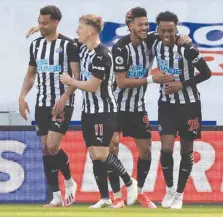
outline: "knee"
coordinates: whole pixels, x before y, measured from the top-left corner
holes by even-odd
[[[119,138],[120,137],[116,136],[112,138],[109,149],[110,153],[112,153],[116,155],[118,154],[119,150]]]
[[[43,156],[49,156],[50,154],[47,147],[47,143],[45,142],[43,143],[42,144],[42,152]]]
[[[48,142],[47,146],[48,152],[50,155],[55,155],[59,152],[60,148],[60,145],[54,143]]]
[[[149,146],[144,146],[146,147],[141,147],[139,150],[139,155],[140,159],[145,160],[149,160],[151,157],[151,147]]]
[[[161,152],[162,153],[168,154],[172,154],[173,152],[173,148],[171,147],[162,147]]]

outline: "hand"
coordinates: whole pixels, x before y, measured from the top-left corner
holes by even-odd
[[[181,82],[180,81],[177,81],[169,83],[166,85],[165,91],[165,94],[168,95],[179,92],[179,91],[183,89],[183,86]]]
[[[64,74],[60,75],[60,81],[64,84],[68,84],[69,86],[69,84],[72,80],[72,78],[66,73],[62,73]]]
[[[26,111],[28,111],[29,114],[30,112],[30,111],[29,107],[27,103],[24,99],[25,98],[20,98],[19,101],[19,110],[21,117],[25,119],[27,121],[28,120]]]
[[[192,39],[187,35],[180,35],[180,37],[178,41],[178,45],[189,44],[187,43],[192,43]]]
[[[37,26],[33,26],[35,27],[30,27],[26,35],[26,38],[28,38],[31,34],[35,34],[34,33],[39,31],[39,27]]]
[[[131,22],[132,18],[132,12],[133,11],[129,10],[126,15],[125,20],[125,22],[127,25]]]
[[[63,111],[67,101],[68,97],[67,98],[63,95],[64,96],[60,96],[62,97],[57,101],[56,102],[52,109],[52,114],[53,116],[57,116],[61,114]]]
[[[169,83],[173,81],[174,81],[174,76],[172,75],[167,74],[164,72],[158,72],[154,75],[153,76],[153,82],[156,83],[160,84]]]

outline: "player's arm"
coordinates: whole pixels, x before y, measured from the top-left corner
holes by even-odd
[[[70,65],[71,69],[74,79],[77,79],[78,81],[79,75],[79,50],[77,45],[76,42],[69,42],[67,45],[67,53],[68,61]],[[55,104],[52,109],[52,113],[54,116],[59,114],[63,111],[67,101],[69,98],[74,92],[76,88],[76,87],[69,85],[65,92],[63,94],[60,98]],[[66,74],[68,74],[67,72]]]
[[[20,115],[26,120],[27,120],[26,109],[29,113],[29,108],[27,103],[25,100],[26,95],[27,95],[33,86],[35,81],[36,75],[36,62],[33,53],[33,44],[31,44],[30,49],[30,59],[28,69],[24,79],[21,91],[19,98],[19,107]]]
[[[198,74],[193,77],[190,78],[190,79],[183,82],[183,87],[194,86],[197,84],[202,82],[210,78],[212,73],[209,67],[204,59],[201,55],[198,49],[196,48],[193,45],[189,47],[186,47],[184,52],[185,58],[193,64],[199,72]]]
[[[37,26],[33,26],[29,28],[26,34],[26,38],[29,38],[29,36],[39,31],[39,27]]]
[[[85,81],[80,81],[72,79],[71,77],[65,74],[64,73],[61,77],[61,82],[72,86],[85,91],[90,92],[96,92],[99,87],[100,87],[101,83],[104,78],[105,73],[110,71],[110,67],[111,65],[106,58],[107,57],[101,56],[95,55],[95,56],[92,61],[92,68],[91,70],[92,76],[89,80]]]
[[[72,72],[74,79],[78,80],[79,78],[80,63],[79,52],[79,48],[76,40],[75,39],[73,43],[69,42],[67,46],[67,51],[68,59]],[[71,86],[69,86],[65,92],[64,95],[70,97],[76,89],[75,87]]]
[[[116,81],[119,88],[129,88],[138,87],[143,85],[147,83],[147,78],[141,78],[137,79],[133,78],[127,78],[128,64],[128,53],[126,48],[124,47],[119,47],[115,45],[112,49],[113,60],[114,66],[114,70],[116,77]]]

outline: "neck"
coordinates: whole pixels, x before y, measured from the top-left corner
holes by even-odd
[[[91,37],[86,43],[86,45],[89,50],[93,50],[95,48],[100,44],[100,40],[99,35],[94,35],[96,36],[91,36]]]
[[[57,39],[59,34],[60,33],[54,32],[53,33],[47,36],[45,36],[46,40],[48,41],[52,41]]]
[[[135,37],[136,36],[132,33],[131,32],[130,37],[131,41],[133,45],[137,46],[141,44],[143,40],[139,39],[141,38]]]

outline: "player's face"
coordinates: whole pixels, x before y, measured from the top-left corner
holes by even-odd
[[[134,18],[134,20],[132,24],[130,24],[130,30],[135,36],[136,37],[142,40],[146,39],[148,34],[149,28],[149,23],[147,17],[137,17],[139,18]]]
[[[82,22],[80,22],[76,33],[77,33],[79,42],[83,43],[87,43],[86,42],[91,34],[92,33],[91,29],[92,27]]]
[[[164,45],[167,46],[173,45],[175,43],[176,35],[177,30],[176,27],[175,23],[170,21],[161,21],[158,26],[158,32],[161,39]]]
[[[58,21],[53,19],[51,19],[51,15],[40,15],[39,18],[38,23],[39,21],[39,26],[40,32],[42,36],[47,36],[51,34],[56,31],[56,29],[58,25]]]

